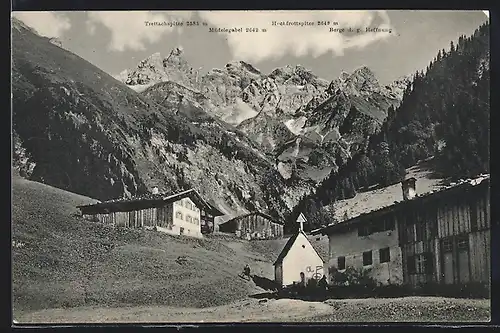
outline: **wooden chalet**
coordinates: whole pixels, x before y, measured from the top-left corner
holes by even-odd
[[[119,199],[107,201],[90,205],[78,206],[83,217],[88,220],[115,226],[134,228],[152,228],[172,234],[200,237],[204,233],[209,233],[213,231],[214,227],[214,217],[224,215],[220,211],[203,199],[196,190],[192,189],[171,195],[156,193],[130,199]]]
[[[314,231],[311,233],[328,235],[330,243],[330,256],[328,265],[341,271],[349,266],[371,270],[371,276],[383,284],[389,283],[406,284],[416,287],[425,283],[458,284],[482,283],[490,286],[490,185],[489,175],[483,175],[475,179],[450,184],[439,189],[418,195],[416,189],[416,179],[412,178],[402,182],[403,200],[359,215]]]
[[[237,217],[219,225],[219,231],[229,233],[233,233],[238,237],[249,240],[254,239],[275,239],[283,237],[283,231],[284,223],[276,220],[270,216],[261,212],[255,211]]]

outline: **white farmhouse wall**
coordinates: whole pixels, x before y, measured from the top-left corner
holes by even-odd
[[[403,283],[402,256],[398,241],[397,224],[395,230],[379,232],[366,236],[358,236],[358,232],[356,228],[348,231],[329,234],[329,254],[328,267],[333,267],[338,268],[338,257],[345,257],[345,267],[353,267],[357,269],[371,269],[370,275],[381,284],[398,284]],[[388,246],[390,250],[390,257],[389,262],[380,263],[380,249],[387,248]],[[372,250],[372,265],[363,266],[363,252]]]
[[[323,261],[316,252],[309,241],[303,234],[299,234],[296,240],[283,260],[281,271],[282,271],[282,285],[290,285],[296,282],[300,282],[300,273],[303,272],[305,276],[306,281],[314,277],[315,274],[318,274],[320,278],[323,276],[324,265]]]
[[[200,218],[201,217],[200,210],[192,201],[190,198],[184,198],[173,203],[173,233],[177,235],[183,235],[202,238]]]

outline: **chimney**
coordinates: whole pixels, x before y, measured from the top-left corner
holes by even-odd
[[[416,178],[412,177],[402,181],[401,184],[403,195],[403,199],[406,200],[404,201],[413,199],[416,195]]]
[[[156,186],[152,188],[152,194],[158,194],[159,192],[158,187]]]

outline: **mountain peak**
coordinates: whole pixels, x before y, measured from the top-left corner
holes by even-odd
[[[341,73],[339,77],[340,80],[345,81],[349,78],[351,74],[349,74],[349,73],[345,71],[341,71]]]
[[[320,80],[318,76],[309,69],[299,64],[293,65],[287,65],[274,69],[268,76],[280,82],[288,82],[294,84],[303,85],[308,83],[317,84],[313,82]]]
[[[369,88],[371,91],[373,87],[374,88],[379,87],[379,82],[374,73],[371,69],[366,66],[362,66],[356,69],[355,69],[349,80],[351,83],[357,90]]]
[[[380,90],[380,84],[373,71],[367,66],[363,65],[355,69],[352,73],[348,73],[344,71],[342,71],[338,78],[332,81],[329,86],[327,90],[330,94],[332,94],[339,90],[339,89],[349,94],[358,95],[363,92],[368,93]]]
[[[140,61],[137,67],[140,68],[142,68],[146,66],[150,67],[154,66],[153,67],[161,68],[162,67],[161,63],[162,59],[160,52],[156,52],[147,57]]]
[[[184,50],[182,46],[178,46],[174,48],[173,48],[171,52],[170,51],[170,55],[177,56],[181,56],[183,54]]]
[[[365,65],[359,67],[354,70],[352,75],[355,76],[362,76],[368,78],[374,78],[375,80],[375,75],[373,71],[368,67]]]
[[[225,67],[229,72],[236,70],[238,71],[243,70],[250,73],[258,75],[261,75],[261,72],[251,64],[244,61],[231,61],[225,65]]]
[[[182,46],[177,46],[172,49],[168,57],[163,60],[163,66],[167,68],[167,67],[174,66],[178,69],[186,71],[190,71],[190,66],[187,60],[183,57],[184,53],[184,50]]]
[[[171,81],[179,83],[190,87],[195,85],[197,73],[193,71],[193,70],[187,61],[183,56],[183,50],[182,46],[177,46],[170,51],[168,57],[163,58],[160,52],[156,52],[139,62],[139,64],[134,69],[123,71],[116,77],[123,82],[130,86],[137,86],[137,88],[148,86],[160,82]]]

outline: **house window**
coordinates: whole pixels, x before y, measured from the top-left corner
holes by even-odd
[[[378,250],[379,251],[380,263],[385,263],[390,261],[390,251],[389,247]]]
[[[371,232],[371,226],[367,225],[363,225],[358,228],[358,236],[368,236]]]
[[[367,266],[372,264],[372,251],[365,251],[367,252],[363,252],[363,266]]]
[[[199,225],[199,220],[196,218],[194,218],[193,221],[196,225]]]
[[[367,236],[374,233],[387,231],[396,229],[395,228],[395,224],[393,216],[386,216],[376,221],[359,227],[358,230],[358,236]]]
[[[182,212],[178,211],[177,213],[176,211],[176,218],[182,220],[183,218]]]
[[[462,235],[457,238],[457,246],[459,250],[468,250],[468,235]]]
[[[415,265],[416,269],[416,273],[419,274],[424,272],[425,270],[425,257],[422,255],[417,255],[415,259],[416,259],[416,263]]]
[[[424,252],[425,264],[425,273],[428,274],[433,274],[434,270],[433,262],[434,257],[433,253],[429,252],[425,253]]]
[[[417,221],[419,222],[415,225],[416,229],[416,240],[417,242],[422,241],[425,239],[426,239],[426,234],[425,225],[424,221]]]
[[[374,222],[373,225],[373,226],[370,231],[371,231],[371,233],[381,232],[384,231],[384,220],[382,219],[379,220]]]
[[[182,227],[180,227],[180,235],[183,235],[184,233],[184,228]]]
[[[385,231],[394,230],[395,230],[395,224],[394,217],[392,216],[390,216],[385,219]]]
[[[452,252],[453,248],[452,239],[450,238],[445,238],[447,239],[443,239],[443,252]]]
[[[418,242],[427,239],[426,224],[426,217],[424,213],[420,212],[416,214],[415,219],[415,240]]]
[[[415,257],[415,272],[418,274],[432,274],[433,272],[433,257],[432,253],[427,252],[429,253],[426,253],[420,254]]]
[[[337,266],[338,270],[344,270],[346,268],[345,265],[345,257],[343,256],[339,257],[338,256],[337,262]]]
[[[192,223],[192,217],[188,215],[186,217],[186,221],[190,223]]]
[[[384,216],[379,220],[375,222],[371,231],[371,233],[388,231],[390,230],[394,230],[394,221],[393,216]]]

